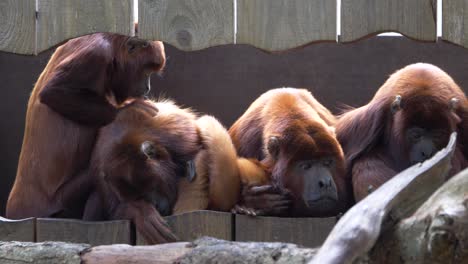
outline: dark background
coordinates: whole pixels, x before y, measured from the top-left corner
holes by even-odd
[[[209,48],[201,51],[187,52],[180,51],[166,44],[167,65],[162,76],[153,76],[152,91],[155,97],[163,96],[174,99],[179,103],[192,108],[202,113],[212,114],[218,118],[228,127],[235,121],[255,98],[269,89],[286,86],[308,88],[319,101],[336,113],[343,104],[358,106],[367,103],[375,92],[391,73],[408,64],[416,62],[427,62],[435,64],[450,74],[461,87],[468,91],[468,50],[442,41],[435,43],[421,43],[401,37],[376,37],[351,44],[319,43],[277,54],[270,54],[246,45],[229,45]],[[0,85],[2,89],[2,102],[0,108],[3,118],[0,122],[0,173],[0,215],[4,215],[5,203],[16,173],[17,163],[22,141],[27,102],[34,83],[53,52],[48,51],[36,56],[24,56],[0,52]]]

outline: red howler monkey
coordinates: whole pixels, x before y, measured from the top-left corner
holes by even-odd
[[[95,190],[88,200],[84,214],[84,220],[100,220],[127,219],[132,220],[138,230],[150,244],[174,241],[174,236],[161,216],[170,214],[177,198],[178,192],[177,187],[179,179],[187,174],[187,163],[195,158],[201,147],[201,141],[196,123],[196,116],[188,109],[180,108],[170,101],[153,102],[148,100],[137,100],[132,104],[123,108],[112,123],[100,129],[90,163],[90,175],[94,180]]]
[[[242,179],[248,185],[243,197],[248,207],[254,207],[254,213],[267,214],[286,214],[296,216],[324,216],[335,215],[345,210],[349,202],[348,180],[344,176],[344,156],[340,145],[336,139],[334,129],[336,118],[305,89],[283,88],[270,90],[259,97],[234,124],[229,131],[238,153],[242,157],[258,159],[271,173],[270,184],[290,191],[292,202],[291,209],[288,203],[288,199],[282,192],[278,194],[275,187],[268,186],[249,188],[250,182],[254,180],[264,185],[264,180],[252,178]]]
[[[6,216],[10,218],[41,217],[69,217],[80,218],[90,189],[90,179],[86,176],[86,172],[98,128],[111,122],[118,113],[118,106],[128,98],[143,96],[149,89],[149,77],[152,72],[161,70],[165,62],[164,46],[158,41],[153,42],[111,33],[96,33],[71,40],[57,48],[38,80],[32,92],[28,105],[25,130],[16,178],[7,203]]]
[[[214,118],[210,116],[197,117],[190,109],[182,109],[170,101],[160,101],[156,102],[139,100],[120,111],[115,121],[101,129],[91,161],[91,173],[96,180],[96,190],[91,196],[87,204],[84,218],[88,220],[129,219],[135,223],[137,229],[150,244],[173,241],[174,237],[161,217],[163,215],[206,209],[228,211],[238,202],[240,191],[240,171],[246,172],[245,166],[238,165],[237,154],[226,129]],[[239,159],[240,164],[246,161]],[[249,173],[256,172],[250,169]]]
[[[450,132],[458,132],[458,144],[453,158],[451,176],[467,166],[468,142],[468,102],[464,93],[446,73],[434,65],[422,63],[416,63],[408,66],[395,72],[383,85],[367,105],[348,111],[341,116],[337,125],[337,135],[347,158],[348,173],[352,180],[355,199],[358,201],[364,198],[371,191],[375,189],[404,169],[416,163],[421,162],[431,157],[448,143]]]

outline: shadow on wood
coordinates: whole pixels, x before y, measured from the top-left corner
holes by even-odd
[[[47,241],[60,241],[76,243],[86,243],[92,245],[123,244],[132,244],[131,233],[131,226],[129,221],[125,220],[112,221],[92,222],[70,219],[61,219],[39,218],[38,217],[36,225],[36,242]]]

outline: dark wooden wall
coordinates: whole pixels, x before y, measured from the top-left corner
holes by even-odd
[[[468,87],[468,50],[444,42],[432,43],[415,42],[401,37],[377,37],[350,44],[319,43],[279,54],[272,54],[244,45],[230,45],[210,48],[193,52],[182,52],[170,46],[166,46],[168,61],[164,74],[153,78],[153,95],[171,98],[184,105],[189,106],[203,113],[211,114],[217,117],[228,127],[248,106],[255,98],[268,89],[285,86],[309,88],[324,105],[337,112],[343,104],[358,106],[367,102],[378,88],[392,72],[408,64],[416,62],[427,62],[435,64],[449,73],[466,91]],[[3,93],[3,102],[0,106],[0,112],[5,116],[0,122],[0,170],[2,174],[0,178],[0,215],[3,215],[5,203],[15,175],[23,134],[25,114],[28,97],[35,81],[46,64],[52,52],[48,51],[35,57],[0,53],[0,83]]]

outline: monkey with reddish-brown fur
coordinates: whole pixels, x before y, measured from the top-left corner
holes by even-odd
[[[248,176],[242,179],[244,187],[240,209],[255,214],[302,216],[326,216],[335,215],[343,211],[347,208],[350,201],[349,179],[345,178],[344,156],[341,147],[336,138],[334,130],[335,117],[310,94],[306,89],[283,88],[271,90],[260,96],[234,124],[229,131],[240,157],[258,159],[267,170],[267,178],[260,179]]]
[[[112,123],[100,129],[99,134],[90,163],[90,175],[94,180],[95,190],[88,200],[84,214],[84,219],[91,220],[129,219],[135,224],[136,228],[150,244],[175,241],[176,239],[161,216],[171,214],[178,196],[178,180],[188,173],[187,164],[195,158],[202,146],[195,115],[188,109],[182,109],[170,101],[163,101],[155,102],[148,100],[137,100],[130,105],[123,108]]]
[[[214,117],[206,116],[197,117],[190,109],[181,108],[169,100],[155,101],[157,102],[137,100],[119,112],[115,121],[100,130],[90,165],[90,173],[95,181],[96,189],[90,198],[86,207],[84,218],[90,220],[131,219],[149,244],[173,241],[175,238],[160,215],[174,214],[207,209],[221,211],[230,211],[239,200],[241,180],[240,174],[245,173],[258,177],[264,173],[261,169],[249,168],[250,161],[238,157],[227,130]]]
[[[86,172],[94,144],[98,128],[111,122],[118,113],[118,107],[128,98],[141,96],[148,91],[150,74],[161,69],[165,62],[164,47],[160,41],[151,42],[117,34],[103,33],[96,33],[71,40],[57,48],[38,80],[32,92],[28,105],[25,130],[16,178],[7,203],[6,216],[12,218],[39,217],[71,217],[80,218],[86,200],[90,190],[90,180]]]
[[[337,135],[345,153],[348,166],[348,174],[352,179],[354,195],[357,202],[401,171],[408,167],[431,157],[448,143],[451,132],[458,132],[457,145],[453,159],[450,175],[454,174],[467,166],[468,142],[468,102],[465,95],[449,75],[436,66],[423,63],[416,63],[408,66],[395,72],[383,85],[367,105],[348,111],[341,116],[337,125]]]

